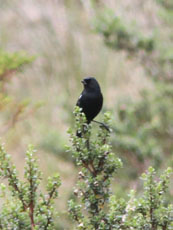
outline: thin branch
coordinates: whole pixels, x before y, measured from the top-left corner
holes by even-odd
[[[31,177],[29,181],[30,185],[30,192],[31,190],[30,195],[30,203],[29,205],[30,213],[29,213],[31,221],[31,229],[34,230],[35,225],[34,218],[34,201],[33,197],[36,190],[36,189],[37,188],[33,189],[33,180],[31,175],[32,173],[32,169],[30,166],[30,175]]]
[[[11,180],[12,181],[11,185],[15,190],[16,191],[17,191],[19,195],[18,195],[21,202],[22,202],[23,206],[23,210],[26,211],[27,207],[27,206],[24,200],[23,199],[22,193],[17,185],[17,183],[14,183],[13,180],[12,173],[10,169],[9,168],[7,169],[9,174],[8,176]]]
[[[47,201],[45,201],[46,206],[49,207],[51,200],[53,196],[56,191],[56,185],[49,194],[49,197]],[[52,218],[53,217],[48,217],[47,219],[47,223],[44,228],[44,230],[47,230],[49,226],[50,222],[51,224]]]

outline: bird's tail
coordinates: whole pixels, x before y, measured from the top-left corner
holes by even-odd
[[[82,137],[82,135],[81,131],[77,130],[76,132],[76,136],[80,138]]]

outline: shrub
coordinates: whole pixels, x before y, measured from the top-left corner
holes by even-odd
[[[151,167],[149,168],[147,173],[142,175],[142,179],[144,180],[144,191],[140,198],[135,198],[135,193],[133,190],[131,193],[129,202],[123,199],[118,199],[113,195],[112,195],[110,190],[111,178],[122,165],[121,160],[112,152],[109,140],[110,133],[103,127],[99,128],[96,139],[91,135],[91,124],[87,126],[85,117],[83,113],[79,113],[80,109],[76,107],[76,130],[84,130],[82,138],[77,137],[72,131],[68,131],[71,135],[72,147],[67,150],[72,152],[77,164],[80,168],[77,185],[74,191],[75,198],[69,201],[69,212],[71,217],[76,223],[76,229],[83,229],[92,230],[97,229],[102,230],[121,229],[144,230],[142,229],[154,230],[171,229],[171,216],[172,206],[165,204],[164,199],[168,185],[171,169],[169,168],[162,174],[159,181],[155,180],[155,170]],[[104,116],[104,122],[107,126],[109,124],[110,116],[106,113]]]
[[[11,162],[11,157],[5,151],[3,145],[0,145],[0,176],[7,179],[7,187],[5,184],[1,184],[1,197],[4,201],[1,209],[0,216],[0,229],[5,230],[10,230],[14,229],[19,230],[43,230],[54,229],[54,223],[53,218],[55,214],[54,206],[54,199],[56,199],[58,195],[58,189],[61,183],[58,173],[57,175],[48,178],[47,189],[47,194],[45,195],[39,190],[39,186],[41,181],[41,173],[38,168],[38,164],[36,159],[34,155],[36,151],[30,145],[26,154],[26,163],[24,175],[25,181],[20,180],[15,166]]]

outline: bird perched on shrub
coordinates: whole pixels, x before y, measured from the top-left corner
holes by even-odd
[[[88,124],[97,116],[101,109],[103,104],[103,98],[99,84],[95,78],[91,77],[87,77],[82,80],[82,82],[84,86],[84,88],[78,100],[76,105],[82,108],[82,112],[85,114],[87,121]],[[81,133],[77,131],[77,136],[81,137]]]

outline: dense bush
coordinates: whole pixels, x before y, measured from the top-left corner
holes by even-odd
[[[170,173],[172,168],[168,168],[160,177],[159,181],[155,180],[155,170],[151,167],[147,170],[149,171],[141,176],[144,181],[143,193],[138,199],[136,196],[135,191],[131,191],[130,200],[118,199],[111,193],[110,188],[111,178],[122,165],[121,161],[112,151],[109,141],[110,134],[104,127],[100,127],[96,138],[96,140],[91,133],[91,125],[87,125],[85,117],[81,114],[77,113],[76,122],[76,130],[85,130],[82,138],[75,136],[71,130],[72,149],[71,150],[77,164],[80,168],[78,179],[77,186],[74,190],[74,194],[76,198],[69,201],[69,214],[76,223],[76,229],[84,229],[91,230],[98,229],[102,230],[121,229],[132,229],[141,230],[145,229],[152,230],[171,229],[172,217],[171,218],[172,206],[164,202],[165,194],[168,187]],[[105,124],[109,125],[109,115],[105,114],[104,120]],[[79,112],[78,107],[75,112]]]
[[[141,92],[141,99],[135,103],[131,101],[122,101],[118,104],[115,112],[114,127],[115,132],[116,136],[112,141],[114,149],[118,152],[120,152],[125,161],[130,161],[134,168],[141,173],[144,169],[150,165],[152,165],[158,169],[165,166],[173,164],[171,157],[173,150],[172,142],[173,134],[172,130],[173,126],[173,109],[172,105],[173,101],[173,87],[170,85],[157,84],[155,91],[145,91]],[[140,165],[140,168],[135,166]]]
[[[0,229],[5,230],[22,230],[20,229],[27,230],[47,230],[54,230],[54,223],[53,218],[55,214],[54,209],[54,199],[59,195],[57,190],[60,185],[59,175],[57,173],[55,176],[48,178],[47,187],[47,192],[45,195],[40,191],[39,186],[42,178],[42,174],[38,168],[38,163],[34,155],[35,151],[32,146],[29,146],[28,150],[26,153],[26,163],[24,175],[25,181],[20,180],[15,166],[11,162],[11,157],[5,151],[3,145],[0,145],[0,174],[1,178],[6,178],[8,181],[8,185],[1,184],[1,199],[3,199],[3,203],[0,214]]]
[[[78,176],[78,181],[74,193],[74,199],[69,200],[69,213],[71,217],[76,223],[74,229],[97,230],[95,229],[106,230],[126,229],[139,230],[171,230],[172,226],[172,214],[173,208],[165,198],[165,194],[168,188],[170,174],[172,171],[170,167],[161,175],[159,179],[155,178],[156,171],[151,167],[141,176],[144,181],[144,187],[141,196],[137,197],[135,191],[131,191],[129,200],[117,199],[112,193],[110,189],[111,179],[122,165],[121,161],[112,151],[109,140],[110,132],[101,125],[96,136],[92,134],[91,130],[92,126],[86,124],[86,119],[83,113],[80,113],[80,109],[76,108],[75,112],[76,116],[76,130],[81,130],[83,133],[82,138],[77,137],[70,129],[69,132],[71,136],[72,146],[66,149],[72,153],[77,165],[80,169]],[[1,198],[3,198],[3,204],[0,214],[0,229],[6,230],[10,230],[14,229],[19,230],[56,229],[55,224],[57,217],[54,207],[54,199],[56,199],[58,194],[57,190],[60,185],[59,174],[53,177],[48,179],[47,190],[46,196],[38,189],[41,179],[41,173],[38,168],[38,164],[34,154],[34,150],[31,145],[26,154],[26,163],[24,176],[25,180],[20,180],[16,168],[11,162],[10,156],[5,151],[2,144],[0,147],[0,176],[7,179],[7,186],[1,183]],[[104,117],[105,124],[109,125],[110,116],[107,112]]]
[[[96,138],[91,135],[91,125],[87,125],[85,116],[77,113],[76,122],[76,130],[82,130],[85,126],[85,131],[82,138],[78,137],[70,131],[73,147],[72,152],[78,166],[82,167],[79,173],[79,177],[78,186],[74,191],[75,195],[81,197],[83,205],[77,204],[72,200],[69,201],[69,211],[73,219],[77,221],[78,225],[78,229],[107,229],[103,227],[107,221],[106,214],[103,207],[107,205],[107,202],[109,198],[110,182],[111,178],[117,170],[119,168],[122,166],[121,160],[112,153],[108,138],[109,138],[109,132],[105,128],[101,127],[100,128]],[[104,122],[107,124],[109,120],[109,115],[105,114]],[[86,210],[86,214],[83,213],[83,210]],[[77,107],[75,112],[79,112]],[[102,225],[102,228],[99,227]]]
[[[134,25],[125,23],[122,18],[118,17],[111,9],[106,8],[103,12],[98,15],[95,21],[94,25],[96,32],[102,35],[104,39],[105,44],[111,48],[117,50],[125,50],[129,52],[131,54],[138,52],[141,50],[148,51],[146,52],[151,52],[154,48],[154,41],[152,37],[147,37],[140,33]]]

